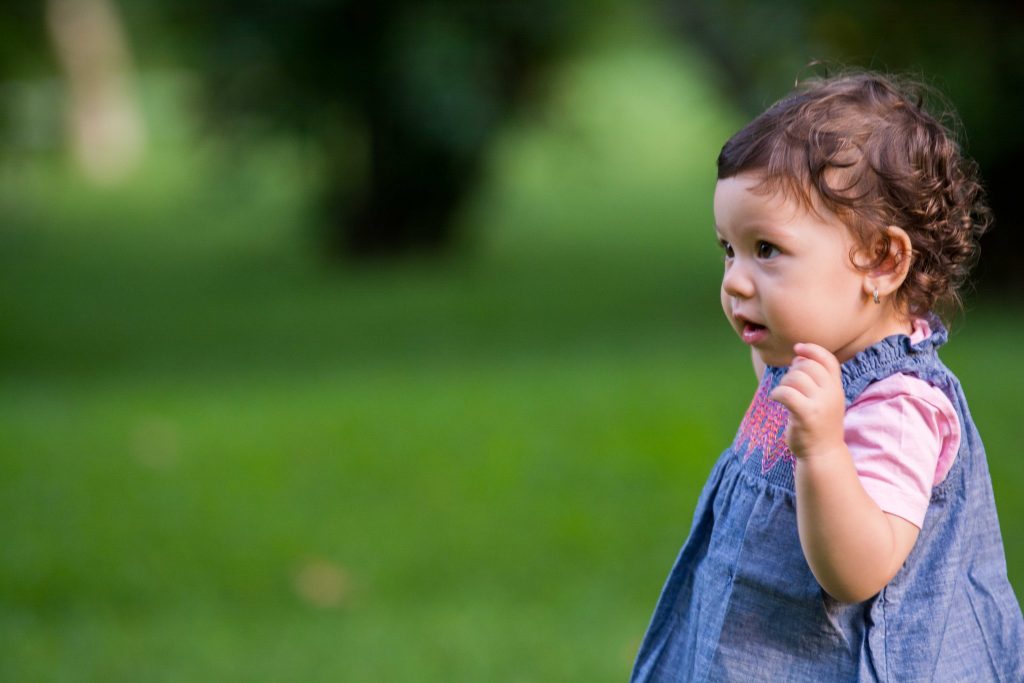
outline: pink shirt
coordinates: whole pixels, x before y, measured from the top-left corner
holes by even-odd
[[[952,404],[943,392],[924,381],[911,375],[897,373],[868,386],[847,409],[844,421],[844,435],[861,482],[868,494],[883,511],[903,518],[921,528],[933,486],[943,481],[953,464],[960,444],[960,425]],[[911,343],[918,343],[932,334],[926,320],[915,320]]]

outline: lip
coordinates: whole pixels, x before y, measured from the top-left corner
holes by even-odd
[[[741,332],[741,337],[744,342],[749,345],[755,345],[764,340],[768,333],[767,327],[756,327],[749,323],[746,323]]]
[[[768,336],[768,329],[759,323],[755,323],[741,316],[734,316],[739,328],[740,336],[743,342],[749,345],[755,345],[763,341]]]

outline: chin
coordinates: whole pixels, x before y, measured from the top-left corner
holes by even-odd
[[[758,354],[761,360],[765,365],[775,367],[788,367],[792,362],[793,358],[793,354],[778,354],[767,352],[758,351]]]

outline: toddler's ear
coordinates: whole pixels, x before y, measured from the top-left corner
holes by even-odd
[[[879,264],[875,267],[870,269],[865,275],[865,292],[873,297],[875,290],[881,298],[897,291],[907,277],[913,257],[912,243],[906,231],[897,226],[891,225],[886,227],[886,234],[889,238],[887,252],[883,253],[885,246],[885,241],[880,239],[876,242],[872,260]]]

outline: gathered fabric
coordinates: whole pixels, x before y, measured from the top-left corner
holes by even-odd
[[[947,339],[947,331],[935,316],[927,318],[933,334],[915,343],[906,335],[893,335],[870,347],[841,365],[847,407],[871,384],[899,372],[916,377],[944,392],[954,408],[960,425],[960,446],[949,473],[932,490],[919,536],[903,567],[881,592],[863,603],[849,604],[833,600],[817,583],[802,553],[797,528],[793,470],[797,464],[784,439],[788,415],[783,406],[767,397],[788,369],[768,367],[734,440],[717,461],[700,496],[689,535],[665,583],[633,669],[632,681],[962,681],[967,680],[1024,681],[1024,617],[1007,576],[1005,558],[985,452],[959,382],[935,352]]]

